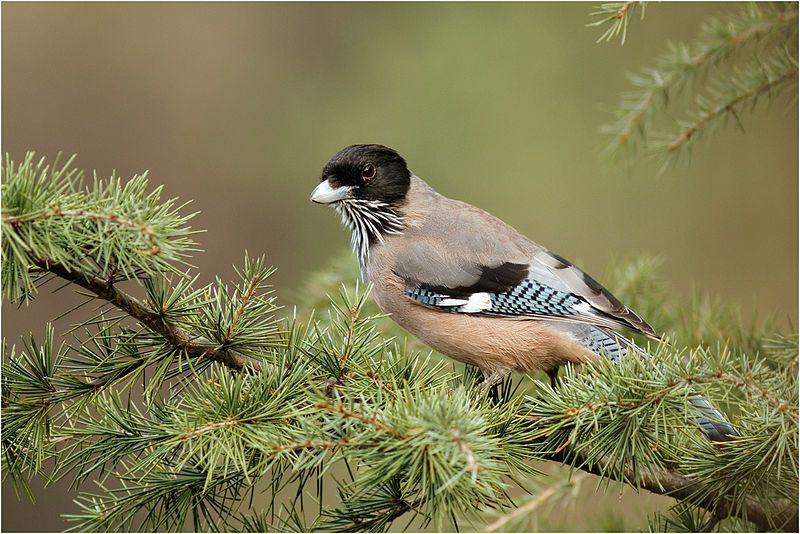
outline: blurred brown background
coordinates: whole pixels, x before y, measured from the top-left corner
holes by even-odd
[[[773,315],[797,323],[798,194],[797,109],[782,102],[744,116],[745,134],[732,127],[698,146],[691,160],[657,178],[655,164],[641,163],[628,170],[598,155],[605,140],[597,129],[609,116],[599,108],[616,103],[618,92],[629,89],[624,73],[652,63],[668,42],[692,38],[704,16],[732,9],[728,4],[653,4],[644,20],[632,20],[627,45],[594,43],[600,31],[586,27],[591,4],[385,4],[3,3],[2,8],[2,150],[18,161],[30,149],[43,156],[77,153],[76,165],[104,177],[115,170],[124,177],[150,169],[151,184],[164,184],[166,195],[194,199],[195,227],[209,230],[198,237],[205,252],[194,259],[207,282],[216,274],[230,279],[246,248],[253,255],[265,254],[279,270],[273,280],[284,297],[350,241],[333,213],[307,201],[327,158],[348,143],[376,142],[394,147],[406,157],[412,170],[442,192],[488,209],[536,240],[600,275],[612,257],[630,257],[646,252],[664,255],[663,275],[674,291],[688,295],[694,286],[740,304],[745,314]],[[66,527],[57,514],[75,510],[65,484],[37,492],[37,504],[18,500],[8,485],[3,484],[3,530],[60,530]],[[2,335],[12,342],[68,309],[74,298],[63,291],[19,310],[3,303]],[[599,529],[646,528],[644,512],[658,505],[642,501],[610,514],[565,519],[549,528]],[[70,318],[55,323],[66,331]]]

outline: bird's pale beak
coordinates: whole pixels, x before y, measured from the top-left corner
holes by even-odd
[[[321,204],[328,204],[343,200],[348,197],[351,189],[349,186],[341,186],[336,188],[332,188],[328,180],[324,180],[311,192],[310,201]]]

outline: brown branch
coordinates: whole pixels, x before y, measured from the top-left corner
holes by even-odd
[[[107,280],[93,274],[77,271],[72,271],[62,265],[44,260],[35,260],[37,266],[61,278],[90,291],[102,299],[107,301],[126,313],[148,329],[160,335],[177,349],[185,351],[190,357],[203,358],[218,362],[232,369],[239,370],[249,367],[255,370],[261,370],[258,362],[236,351],[216,345],[209,340],[199,336],[193,336],[185,331],[166,322],[161,315],[146,306],[136,298],[120,290]]]
[[[246,306],[255,294],[258,288],[258,280],[252,279],[246,292],[242,293],[240,299],[240,303],[232,318],[231,322],[226,330],[225,339],[227,340],[231,338],[239,321],[244,313]]]
[[[184,440],[199,436],[207,432],[222,428],[226,428],[238,425],[240,421],[236,420],[223,420],[225,421],[214,422],[198,427],[190,431],[186,431],[179,436],[179,439]]]
[[[359,309],[355,304],[350,307],[350,321],[346,336],[346,344],[344,352],[341,356],[341,364],[344,369],[349,359],[353,346],[355,331],[355,327],[358,321],[359,315]]]
[[[635,2],[633,1],[627,1],[621,6],[613,17],[614,18],[619,20],[624,18],[629,10],[634,6]]]
[[[397,430],[387,426],[379,421],[374,417],[369,417],[359,413],[348,410],[343,404],[335,405],[325,401],[321,401],[316,404],[316,407],[339,413],[345,418],[349,418],[357,420],[374,428],[380,431],[391,435],[398,438],[405,438],[406,436]]]
[[[635,481],[635,487],[645,489],[653,493],[663,495],[687,502],[710,511],[717,517],[737,517],[754,523],[760,531],[774,531],[797,532],[798,522],[798,508],[788,502],[780,503],[781,512],[770,514],[755,497],[747,497],[738,503],[730,499],[719,501],[711,494],[704,490],[704,485],[673,470],[663,470],[658,475],[642,474],[636,475],[631,467],[625,467],[621,473],[616,473],[604,458],[590,464],[585,456],[568,450],[554,455],[548,459],[570,465],[592,474],[634,485],[631,481]]]

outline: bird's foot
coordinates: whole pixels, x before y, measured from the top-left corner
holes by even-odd
[[[501,380],[511,372],[510,369],[501,369],[493,372],[489,374],[484,373],[484,379],[481,385],[481,392],[486,391],[486,389],[494,386],[498,385]]]
[[[558,390],[558,379],[559,367],[555,367],[547,370],[546,372],[550,380],[550,384],[553,390]]]
[[[480,387],[480,392],[482,396],[488,391],[488,398],[495,403],[499,402],[500,398],[499,386],[500,386],[503,378],[508,375],[511,371],[510,369],[504,369],[495,371],[489,374],[484,373],[484,379]]]

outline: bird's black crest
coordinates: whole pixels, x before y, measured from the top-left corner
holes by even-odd
[[[377,144],[350,145],[333,156],[325,166],[322,173],[322,180],[328,180],[332,186],[353,186],[353,196],[358,199],[384,202],[391,205],[397,205],[404,199],[410,186],[410,178],[411,174],[407,167],[405,160],[393,149]],[[364,168],[367,164],[375,166],[375,175],[370,179],[366,179],[361,175]]]

